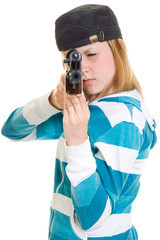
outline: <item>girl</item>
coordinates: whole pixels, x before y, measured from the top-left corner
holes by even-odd
[[[144,105],[141,88],[129,64],[125,46],[117,20],[112,10],[108,6],[90,4],[78,7],[59,17],[56,21],[56,40],[58,48],[62,53],[64,60],[69,50],[74,48],[82,54],[83,93],[79,95],[66,95],[65,90],[65,74],[63,74],[55,90],[43,97],[38,98],[15,110],[9,117],[2,129],[2,134],[11,139],[19,141],[50,139],[59,139],[58,144],[56,158],[54,189],[50,212],[49,240],[81,240],[103,239],[118,240],[138,240],[137,231],[132,224],[131,215],[132,204],[136,197],[139,189],[141,170],[150,150],[156,144],[155,122]],[[69,66],[65,63],[65,69],[69,71]]]

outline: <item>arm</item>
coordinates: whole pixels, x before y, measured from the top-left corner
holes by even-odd
[[[95,141],[92,142],[92,139],[88,139],[77,146],[71,146],[66,144],[66,152],[68,163],[66,170],[67,175],[71,183],[72,199],[78,221],[84,230],[92,230],[102,225],[108,218],[111,214],[116,213],[129,212],[132,203],[138,191],[139,185],[139,175],[133,174],[132,176],[132,170],[134,162],[138,155],[139,150],[142,143],[142,136],[139,130],[134,123],[126,122],[121,122],[113,127],[109,126],[108,130],[100,134],[102,127],[96,129],[99,134],[99,138]],[[96,125],[94,121],[94,113],[91,117],[89,124],[89,132],[95,131]],[[107,124],[109,125],[107,117],[102,115],[101,122],[100,124],[106,128]],[[91,146],[90,141],[95,145]],[[79,128],[77,125],[77,133]]]
[[[4,124],[2,130],[2,134],[7,137],[13,140],[17,140],[26,141],[36,139],[58,139],[61,134],[63,130],[62,123],[62,119],[63,115],[62,114],[61,109],[63,109],[64,101],[64,74],[63,74],[55,90],[52,91],[51,94],[48,94],[39,98],[35,99],[28,103],[23,107],[21,107],[12,112],[12,113]]]
[[[62,123],[62,115],[61,111],[52,106],[49,102],[48,97],[49,99],[49,94],[45,95],[45,96],[35,99],[28,103],[23,107],[21,107],[12,112],[8,119],[7,120],[4,124],[2,129],[2,133],[4,136],[13,140],[24,140],[22,141],[37,139],[40,135],[44,134],[44,138],[47,139],[48,137],[47,133],[47,129],[50,129],[51,132],[56,133],[52,135],[53,140],[54,139],[58,137],[58,136],[62,131],[62,126],[57,129],[57,134],[56,132],[56,128],[58,125],[56,122],[60,119]]]
[[[88,138],[83,144],[76,147],[72,147],[66,146],[66,150],[69,164],[67,166],[66,171],[72,185],[72,198],[78,220],[84,230],[93,229],[99,227],[112,214],[118,212],[120,213],[129,211],[130,205],[137,193],[139,186],[137,181],[139,180],[139,175],[133,174],[130,175],[134,162],[138,155],[138,151],[141,141],[141,136],[138,129],[134,125],[130,126],[126,123],[122,123],[113,128],[104,135],[100,137],[98,141],[94,145],[95,152],[91,150],[91,145]],[[133,132],[135,137],[135,141],[130,140],[130,146],[129,146],[126,138],[123,134],[126,136],[133,136]],[[130,197],[130,204],[126,201]],[[119,209],[121,204],[124,209]],[[119,137],[117,141],[117,129]]]

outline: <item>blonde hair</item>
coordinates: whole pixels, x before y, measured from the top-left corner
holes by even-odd
[[[112,51],[113,57],[114,57],[115,69],[115,73],[113,78],[109,85],[109,86],[106,87],[101,93],[97,94],[96,98],[99,97],[103,97],[111,94],[118,93],[124,91],[137,90],[140,94],[142,98],[143,96],[141,87],[133,71],[129,62],[126,45],[122,39],[115,39],[107,41]],[[86,99],[89,99],[91,97],[86,93],[85,92]]]
[[[112,51],[114,57],[115,67],[115,74],[113,78],[112,85],[115,93],[123,91],[137,90],[141,95],[142,97],[142,90],[140,85],[131,67],[128,59],[127,50],[126,46],[123,40],[119,39],[116,39],[108,41],[108,43]]]

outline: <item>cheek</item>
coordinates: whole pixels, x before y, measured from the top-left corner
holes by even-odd
[[[113,77],[115,73],[115,68],[114,59],[112,53],[104,55],[103,59],[99,64],[100,67],[101,65],[103,75],[106,75],[103,77],[105,77],[109,80],[111,80]]]

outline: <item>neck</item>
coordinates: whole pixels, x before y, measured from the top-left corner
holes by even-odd
[[[89,102],[90,103],[96,100],[106,96],[111,95],[116,92],[114,88],[112,87],[113,88],[108,88],[103,90],[99,93],[94,95],[86,95]]]

